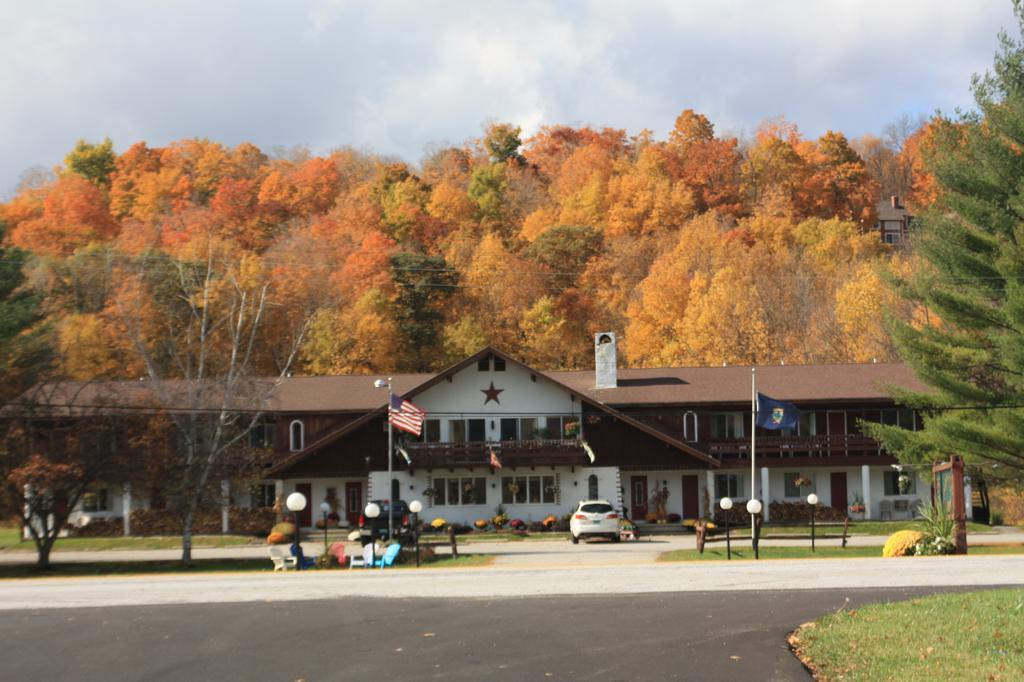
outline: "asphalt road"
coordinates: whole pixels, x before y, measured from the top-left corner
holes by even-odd
[[[0,640],[5,644],[1,680],[307,680],[574,680],[805,680],[810,678],[786,647],[786,634],[799,624],[836,609],[962,588],[927,588],[673,593],[595,596],[437,599],[381,599],[346,597],[318,601],[179,605],[6,611],[0,619]]]

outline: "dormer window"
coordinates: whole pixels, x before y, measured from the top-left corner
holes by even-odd
[[[478,371],[482,372],[486,372],[490,371],[490,357],[478,360]]]
[[[290,425],[289,429],[290,439],[290,450],[294,452],[304,449],[304,426],[302,420],[293,420]]]
[[[494,366],[493,368],[495,372],[502,372],[506,370],[506,363],[504,358],[496,357],[494,359]]]

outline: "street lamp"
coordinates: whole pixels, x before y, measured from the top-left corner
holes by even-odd
[[[416,566],[420,567],[420,555],[418,543],[419,529],[418,515],[422,508],[422,503],[418,500],[414,500],[410,502],[409,507],[411,514],[411,521],[413,529],[416,560]]]
[[[746,503],[746,510],[752,517],[752,544],[755,556],[755,559],[759,559],[759,535],[760,529],[759,516],[762,510],[762,503],[754,497]]]
[[[390,486],[393,478],[392,467],[393,437],[393,432],[391,420],[392,386],[390,376],[387,380],[381,379],[374,380],[374,387],[378,389],[388,388],[387,412],[388,453],[387,457],[388,485]],[[388,538],[394,538],[393,525],[393,505],[396,500],[390,500],[392,506],[389,506],[388,525]]]
[[[299,520],[298,513],[306,508],[307,502],[306,498],[301,492],[294,492],[286,498],[286,506],[293,514],[293,519],[295,530],[295,541],[294,552],[296,560],[296,570],[302,570],[303,559],[301,549],[299,542]]]
[[[376,561],[375,549],[375,545],[377,526],[377,518],[380,516],[381,510],[378,504],[372,502],[367,504],[364,510],[364,514],[370,521],[370,535],[371,555],[372,559],[371,563],[371,567],[375,565]]]
[[[817,495],[812,493],[807,496],[807,502],[811,508],[811,544],[812,552],[815,552],[815,512],[819,499]]]
[[[324,554],[326,557],[328,550],[328,535],[327,531],[328,525],[328,515],[331,510],[331,505],[325,501],[321,503],[320,507],[323,517],[324,539]]]
[[[723,517],[725,524],[727,548],[727,559],[731,561],[731,549],[730,528],[728,512],[733,508],[733,502],[731,498],[727,497],[723,497],[720,501],[720,506],[723,511],[726,512]]]

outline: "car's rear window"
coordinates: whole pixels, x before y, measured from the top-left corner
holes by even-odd
[[[608,513],[613,511],[613,507],[609,504],[603,503],[591,503],[582,505],[580,511],[588,513]]]

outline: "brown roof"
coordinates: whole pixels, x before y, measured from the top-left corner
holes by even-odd
[[[879,221],[902,221],[909,215],[909,211],[905,207],[901,205],[897,208],[892,207],[891,200],[887,199],[876,203],[876,209]]]
[[[550,376],[595,400],[617,406],[656,404],[744,403],[751,399],[751,367],[740,365],[720,367],[618,369],[618,387],[609,389],[594,389],[594,371],[550,372]],[[790,365],[757,366],[757,391],[775,398],[790,401],[831,401],[886,400],[889,396],[885,389],[888,384],[907,389],[924,391],[927,387],[917,379],[908,366],[896,363],[868,363],[862,364]]]
[[[744,403],[751,398],[750,366],[622,369],[618,369],[618,387],[610,389],[594,389],[594,370],[542,372],[548,378],[596,402],[615,407],[658,404],[689,404]],[[797,402],[879,400],[888,400],[887,385],[922,391],[927,389],[906,365],[894,363],[757,366],[757,390],[774,398]],[[288,413],[333,412],[364,412],[383,407],[386,401],[386,392],[373,386],[375,380],[388,374],[285,378],[277,391],[261,409]],[[57,407],[155,408],[160,403],[154,399],[149,381],[125,381],[84,384],[71,382],[47,389],[36,388],[39,401]],[[463,365],[464,361],[443,373],[392,374],[394,392],[401,394],[423,389],[448,371]],[[248,407],[235,402],[238,409],[258,409],[255,405]]]

